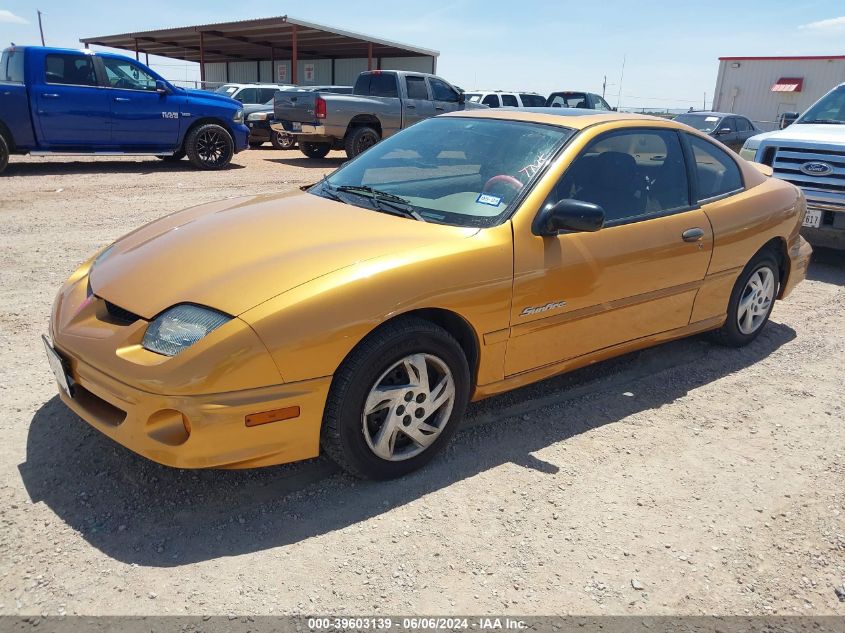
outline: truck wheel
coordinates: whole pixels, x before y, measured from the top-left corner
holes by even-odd
[[[5,138],[1,133],[0,135],[0,173],[2,173],[8,165],[10,152],[8,143]]]
[[[221,169],[229,164],[234,154],[234,141],[226,129],[217,124],[202,124],[190,131],[185,144],[187,155],[191,163],[196,167],[207,170]]]
[[[304,142],[300,144],[300,149],[304,155],[310,158],[325,158],[331,149],[331,145],[326,143],[312,143]]]
[[[293,135],[280,132],[273,132],[271,138],[271,142],[274,148],[280,150],[287,150],[292,149],[296,144],[296,140]]]
[[[348,158],[354,158],[379,142],[381,138],[378,132],[374,128],[363,126],[355,128],[347,134],[345,141],[345,148]]]

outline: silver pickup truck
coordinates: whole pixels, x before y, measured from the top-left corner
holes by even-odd
[[[845,250],[845,82],[825,95],[785,129],[756,135],[747,140],[740,152],[741,157],[773,167],[774,176],[789,181],[803,190],[807,199],[807,209],[803,224],[802,235],[814,246]]]
[[[271,124],[272,129],[295,135],[302,153],[311,158],[323,158],[333,149],[345,149],[347,156],[353,158],[381,140],[421,120],[454,110],[483,108],[487,106],[465,102],[463,92],[435,75],[402,71],[376,71],[362,72],[357,79],[351,96],[316,92],[304,93],[276,92],[274,99],[274,120]]]

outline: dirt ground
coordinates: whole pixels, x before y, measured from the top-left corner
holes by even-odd
[[[778,303],[763,336],[744,350],[723,349],[699,337],[636,353],[471,406],[466,425],[443,456],[421,472],[389,483],[361,483],[342,474],[326,459],[251,471],[177,471],[139,458],[88,427],[59,402],[40,341],[55,292],[74,267],[100,247],[141,224],[181,208],[224,197],[288,189],[314,181],[344,160],[310,161],[296,151],[262,149],[237,156],[231,169],[213,174],[154,160],[68,160],[16,157],[0,181],[0,433],[0,614],[470,614],[845,614],[845,256],[832,252],[818,252],[807,279],[786,302]]]

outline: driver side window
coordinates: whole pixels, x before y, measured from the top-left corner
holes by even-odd
[[[605,211],[605,225],[622,224],[663,214],[690,206],[689,190],[683,150],[677,134],[672,130],[639,129],[606,134],[595,139],[569,167],[555,187],[548,202],[555,203],[563,199],[570,198],[597,204]]]
[[[131,61],[113,58],[103,57],[102,59],[108,82],[112,88],[116,88],[133,90],[156,91],[156,79],[142,68]]]

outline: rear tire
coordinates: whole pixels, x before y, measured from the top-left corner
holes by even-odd
[[[197,126],[189,133],[185,143],[186,152],[190,161],[195,167],[206,170],[217,170],[225,167],[230,163],[234,153],[234,142],[228,131],[219,124],[210,123]]]
[[[749,344],[759,335],[769,318],[779,291],[780,281],[778,260],[771,250],[764,250],[756,255],[746,266],[734,286],[729,300],[726,322],[721,328],[710,333],[711,339],[718,344],[731,347],[741,347]]]
[[[9,145],[4,135],[0,133],[0,174],[4,171],[8,165],[10,153]]]
[[[363,126],[352,129],[347,135],[345,141],[345,148],[348,158],[354,158],[379,142],[382,138],[375,129],[367,126]]]
[[[327,143],[318,143],[300,142],[300,149],[304,155],[310,158],[315,159],[325,158],[331,149],[331,145]]]
[[[296,144],[296,139],[293,135],[274,131],[271,136],[271,142],[274,148],[278,150],[288,150],[293,149]]]
[[[404,318],[387,324],[366,337],[343,362],[335,374],[324,411],[321,443],[327,454],[347,472],[360,478],[387,479],[401,476],[420,468],[429,461],[448,443],[461,421],[469,399],[471,382],[467,360],[458,342],[441,327],[420,318]]]

